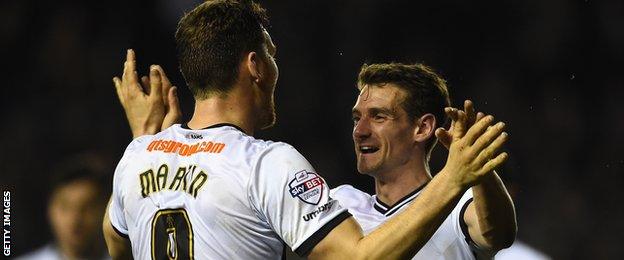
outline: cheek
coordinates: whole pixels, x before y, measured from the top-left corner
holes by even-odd
[[[70,221],[66,216],[66,210],[60,206],[58,205],[52,205],[49,211],[49,213],[50,221],[52,225],[57,231],[61,231],[61,232],[66,229]]]
[[[387,136],[386,142],[389,155],[390,154],[396,158],[410,156],[410,149],[412,145],[413,140],[411,139],[409,134],[397,131],[391,131]]]

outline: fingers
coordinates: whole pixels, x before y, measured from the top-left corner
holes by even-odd
[[[165,85],[169,85],[168,90],[167,88],[167,92],[168,94],[170,87],[171,89],[171,83],[167,76],[166,75],[164,70],[161,66],[157,65],[153,65],[151,66],[158,70],[161,76],[162,84]]]
[[[143,91],[148,95],[151,93],[151,88],[147,86],[151,86],[150,83],[149,77],[145,76],[142,76],[141,79],[142,84],[141,85]]]
[[[475,123],[467,132],[465,136],[464,135],[466,145],[472,146],[473,143],[486,131],[487,127],[489,127],[494,119],[494,117],[490,115],[488,115],[483,118]]]
[[[120,83],[122,93],[128,96],[139,96],[144,94],[144,90],[141,87],[136,70],[136,66],[135,53],[131,48],[127,50],[126,60],[124,63],[124,67],[123,74],[121,80],[121,85]]]
[[[121,81],[118,77],[114,77],[113,80],[113,81],[116,91],[117,96],[119,100],[122,105],[124,104],[124,99],[125,101],[124,95],[122,91]]]
[[[508,156],[508,155],[505,151],[494,158],[490,160],[483,166],[481,170],[480,175],[483,175],[493,171],[494,170],[501,165],[507,160]]]
[[[168,100],[168,97],[170,90],[172,87],[172,85],[166,74],[164,70],[161,66],[157,65],[152,65],[152,67],[155,67],[159,72],[161,77],[162,87],[162,91],[163,103],[164,103],[167,108],[169,104]]]
[[[176,123],[178,123],[181,121],[182,113],[180,108],[179,101],[177,93],[177,87],[171,87],[167,96],[168,104],[169,109],[167,111],[162,124],[161,129],[165,129]]]
[[[126,61],[134,61],[136,60],[135,53],[133,49],[129,49],[127,50]],[[136,68],[132,68],[133,70]]]
[[[456,119],[454,126],[453,124],[454,130],[454,137],[458,139],[463,137],[468,129],[467,120],[467,116],[465,112],[460,110],[457,110],[457,121]]]
[[[162,100],[162,84],[161,75],[159,71],[159,69],[158,71],[154,65],[150,69],[149,80],[150,92],[150,96],[159,100]]]
[[[452,134],[453,138],[459,139],[460,138],[464,135],[466,130],[465,119],[466,116],[464,112],[455,108],[450,107],[446,107],[448,108],[445,108],[445,112],[450,119],[452,120],[450,129],[454,130],[449,132]]]
[[[126,60],[124,64],[124,68],[123,79],[125,80],[129,80],[133,82],[138,82],[138,76],[136,70],[136,60],[134,51],[132,49],[128,49],[127,51]]]
[[[473,125],[476,121],[476,117],[475,113],[474,106],[473,102],[470,100],[465,100],[464,105],[464,110],[467,116],[467,121],[468,125]]]
[[[493,158],[496,153],[497,153],[499,149],[501,149],[508,138],[508,134],[504,132],[496,136],[495,140],[491,143],[484,149],[481,151],[477,157],[476,162],[481,165],[485,164],[488,161]]]
[[[478,112],[476,116],[476,118],[475,122],[481,120],[484,116],[485,118],[485,114],[481,112]]]
[[[456,109],[452,107],[445,107],[444,112],[445,110],[446,115],[453,121],[456,121],[457,119],[457,109]]]
[[[443,128],[439,128],[435,130],[435,135],[440,143],[445,147],[448,149],[449,149],[451,143],[453,138],[451,134]]]
[[[181,115],[181,111],[179,103],[179,100],[177,92],[177,88],[176,86],[172,86],[169,91],[168,96],[168,102],[170,109],[170,111],[175,112]]]
[[[486,148],[496,138],[500,135],[506,125],[502,122],[499,122],[493,126],[487,128],[487,130],[480,136],[477,139],[471,147],[476,153]]]

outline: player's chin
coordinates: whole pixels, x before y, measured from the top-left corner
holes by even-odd
[[[360,174],[370,175],[374,172],[376,167],[375,167],[368,162],[364,159],[358,156],[357,165],[357,169]]]
[[[267,113],[268,115],[263,118],[262,123],[260,129],[264,129],[263,130],[274,126],[276,122],[276,115],[274,111],[269,112],[271,113]]]

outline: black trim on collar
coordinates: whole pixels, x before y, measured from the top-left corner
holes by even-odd
[[[397,201],[394,205],[390,206],[389,206],[383,202],[377,197],[379,196],[375,196],[375,201],[374,208],[379,212],[387,217],[393,214],[404,205],[408,203],[413,200],[416,196],[416,194],[424,188],[429,182],[428,180],[427,182],[423,184],[417,188],[413,191],[406,195],[402,198]]]
[[[308,238],[296,249],[294,251],[296,254],[302,257],[307,256],[316,245],[324,238],[329,234],[331,230],[332,230],[341,223],[348,218],[352,216],[348,211],[343,211],[337,215],[331,220],[324,225],[315,232]]]
[[[243,129],[236,125],[229,123],[220,123],[209,126],[204,128],[198,129],[191,129],[188,125],[188,123],[184,123],[180,125],[183,129],[192,130],[204,130],[208,129],[221,127],[225,126],[229,126],[233,127],[242,132],[245,133],[245,132]]]
[[[375,203],[373,206],[376,210],[383,214],[386,212],[387,212],[387,208],[383,208],[379,205],[377,204],[379,203]]]

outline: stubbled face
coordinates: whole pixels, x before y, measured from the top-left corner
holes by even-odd
[[[410,121],[406,111],[401,107],[401,103],[406,95],[404,91],[393,84],[385,84],[372,86],[364,85],[352,110],[354,126],[353,131],[353,137],[357,162],[357,168],[360,173],[375,176],[385,171],[397,169],[401,167],[408,167],[410,162],[417,159],[414,155],[415,144],[414,133],[417,124]]]
[[[259,125],[261,129],[267,128],[273,126],[276,120],[274,93],[279,73],[275,59],[276,51],[276,47],[267,31],[263,30],[265,41],[263,45],[264,53],[261,58],[264,64],[261,69],[262,75],[262,80],[258,83],[263,90],[262,97],[261,112]]]
[[[81,255],[89,252],[99,240],[101,236],[101,223],[105,209],[104,203],[97,193],[99,190],[92,181],[86,180],[77,180],[58,188],[52,196],[48,212],[54,235],[60,247],[64,250],[68,250],[70,254]]]

